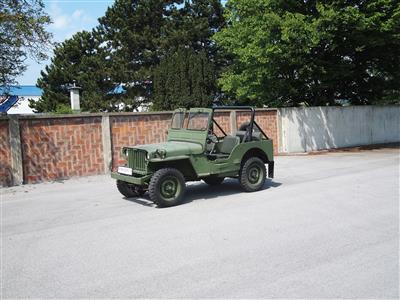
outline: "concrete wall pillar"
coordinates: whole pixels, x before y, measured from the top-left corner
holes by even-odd
[[[10,115],[9,120],[9,133],[11,153],[12,185],[19,185],[23,184],[23,164],[22,155],[21,140],[19,123],[18,116]]]
[[[110,119],[108,115],[103,115],[102,118],[102,141],[103,151],[104,169],[104,173],[106,174],[110,173],[110,172],[112,168],[112,145],[111,134]]]
[[[237,128],[237,122],[236,111],[231,111],[230,114],[230,124],[231,134],[234,135],[236,134]]]

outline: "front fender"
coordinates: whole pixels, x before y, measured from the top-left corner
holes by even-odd
[[[149,162],[148,167],[150,172],[153,173],[160,169],[165,168],[174,168],[180,171],[184,176],[186,180],[194,180],[198,177],[194,169],[191,161],[189,157],[187,156],[177,156],[177,157],[162,159],[154,159],[150,161]]]

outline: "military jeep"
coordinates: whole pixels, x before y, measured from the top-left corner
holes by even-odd
[[[128,146],[122,148],[122,155],[127,161],[127,165],[118,167],[118,171],[111,174],[112,178],[116,179],[119,192],[127,198],[141,196],[148,191],[151,200],[160,207],[166,207],[176,205],[183,201],[185,190],[185,182],[202,180],[209,185],[220,185],[226,177],[237,178],[244,191],[251,192],[260,190],[264,185],[267,174],[265,165],[268,165],[268,177],[273,178],[274,169],[273,150],[273,143],[255,121],[255,109],[251,107],[221,106],[210,108],[193,108],[189,110],[181,109],[174,111],[171,126],[168,131],[167,142],[155,144]],[[249,111],[251,120],[241,125],[233,134],[227,134],[215,119],[218,111],[228,110]]]

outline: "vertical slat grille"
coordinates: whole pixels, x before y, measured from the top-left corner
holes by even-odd
[[[146,171],[146,151],[139,150],[135,149],[129,149],[128,154],[128,166],[134,170],[135,171],[139,171],[143,172]]]

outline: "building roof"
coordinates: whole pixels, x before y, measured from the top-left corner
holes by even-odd
[[[115,87],[106,94],[113,95],[124,94],[126,93],[126,89],[121,85],[119,85]]]
[[[43,92],[43,90],[39,88],[34,85],[20,85],[18,86],[11,86],[9,91],[8,92],[9,95],[18,96],[41,96]],[[0,95],[3,95],[4,93],[4,88],[1,88],[0,86]]]

